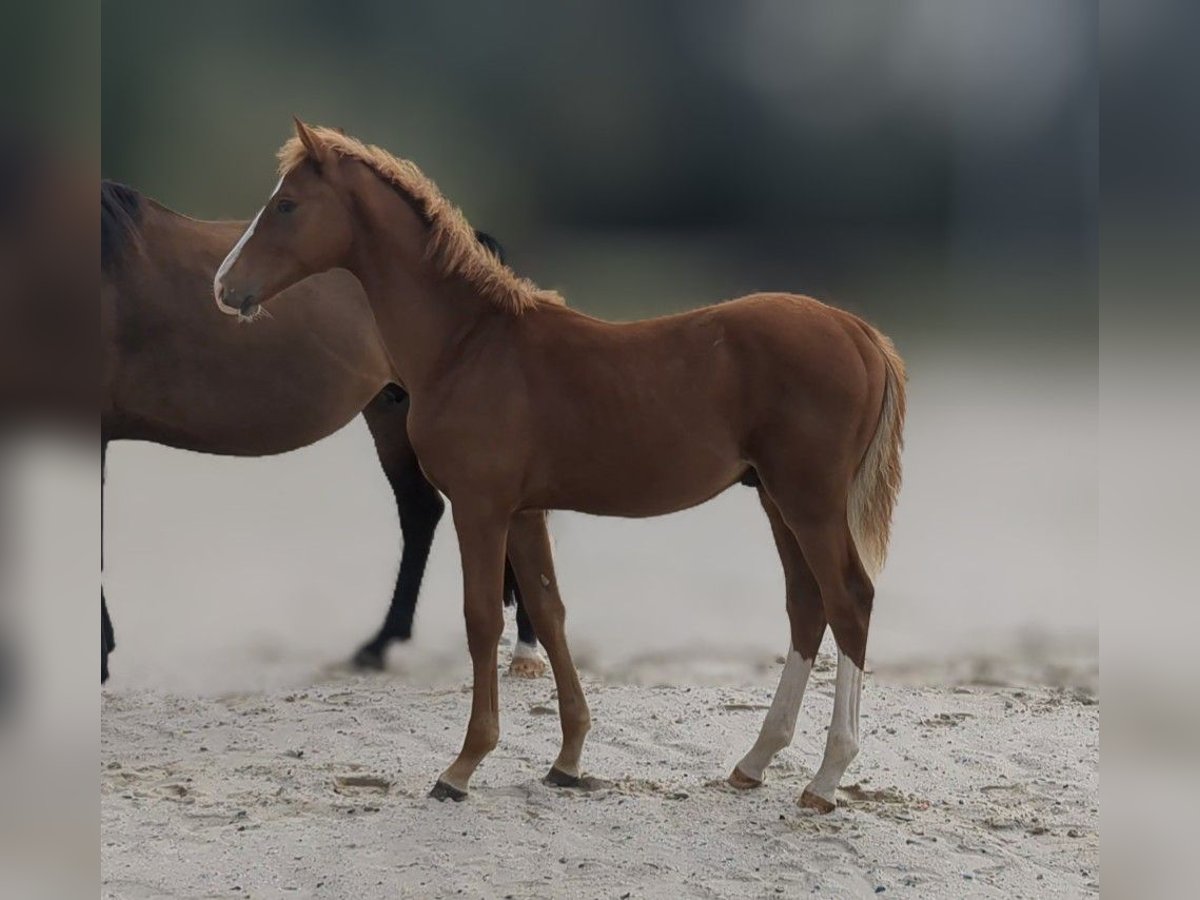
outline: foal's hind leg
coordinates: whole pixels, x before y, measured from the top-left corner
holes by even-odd
[[[801,805],[823,812],[831,812],[836,806],[836,791],[847,768],[857,755],[859,747],[859,712],[862,684],[862,670],[846,653],[839,651],[834,708],[823,759],[820,768],[800,797]]]
[[[844,773],[857,754],[859,734],[858,720],[867,637],[874,593],[872,584],[860,560],[843,509],[820,524],[800,518],[793,525],[806,559],[818,583],[825,612],[839,649],[834,708],[823,760],[817,773],[800,798],[801,805],[823,812],[832,811],[836,805],[836,790]]]
[[[546,777],[547,783],[564,787],[578,785],[580,775],[580,759],[585,738],[590,726],[590,714],[565,637],[565,610],[559,593],[544,512],[528,511],[515,514],[510,525],[508,551],[521,586],[522,596],[533,625],[546,650],[556,683],[563,739],[560,754]]]
[[[730,774],[729,783],[740,790],[761,786],[767,766],[778,752],[790,745],[793,739],[797,717],[814,660],[824,633],[826,622],[818,587],[796,540],[773,502],[760,487],[760,500],[767,514],[785,573],[787,609],[791,626],[791,643],[780,681],[756,742]]]

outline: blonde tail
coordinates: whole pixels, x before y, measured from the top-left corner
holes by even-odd
[[[903,426],[906,412],[905,367],[891,340],[868,325],[868,333],[883,357],[886,368],[886,381],[878,426],[851,484],[848,507],[848,522],[861,562],[873,582],[883,568],[889,542],[892,515],[902,478],[901,453],[903,442]]]

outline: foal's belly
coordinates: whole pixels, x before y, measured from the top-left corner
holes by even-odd
[[[741,480],[748,465],[735,452],[711,453],[691,448],[689,452],[672,452],[661,455],[645,452],[637,456],[610,452],[596,455],[578,465],[563,467],[557,476],[545,479],[544,485],[530,497],[529,507],[570,510],[597,515],[641,518],[668,514],[699,505]]]

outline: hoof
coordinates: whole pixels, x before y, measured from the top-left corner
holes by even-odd
[[[451,800],[455,802],[460,802],[466,799],[468,795],[466,791],[457,788],[439,779],[429,793],[429,797],[440,801]]]
[[[806,789],[802,794],[798,801],[799,805],[804,808],[811,809],[821,814],[827,814],[833,812],[836,808],[836,803],[825,799]]]
[[[518,678],[533,679],[542,677],[546,671],[546,663],[539,657],[514,657],[511,662],[509,672],[510,676]]]
[[[740,769],[735,767],[727,780],[732,787],[739,790],[748,790],[761,787],[763,782],[760,780],[754,779],[742,773]]]
[[[351,663],[353,668],[366,671],[383,671],[385,667],[384,651],[368,645],[359,649],[352,658]]]
[[[546,785],[563,788],[573,788],[582,786],[582,779],[578,776],[573,776],[566,773],[554,766],[553,765],[543,780]]]

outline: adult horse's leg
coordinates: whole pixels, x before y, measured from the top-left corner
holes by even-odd
[[[473,671],[473,690],[471,714],[462,750],[436,783],[430,794],[435,799],[465,799],[472,774],[486,755],[497,745],[499,735],[498,686],[498,645],[504,623],[502,598],[508,516],[474,504],[469,498],[459,498],[453,505],[454,522],[459,539],[464,581],[464,613]]]
[[[372,435],[380,461],[397,503],[403,541],[401,561],[391,603],[384,621],[378,632],[355,653],[352,663],[359,668],[380,670],[384,667],[387,648],[395,641],[408,641],[411,637],[416,605],[435,531],[446,506],[441,496],[423,475],[407,434],[408,397],[395,389],[389,388],[378,395],[362,413]],[[509,565],[505,567],[505,603],[515,603],[518,635],[510,670],[513,676],[535,678],[545,673],[545,664],[538,650],[536,633],[524,608],[521,592]]]
[[[538,649],[536,632],[526,607],[523,590],[514,572],[510,558],[505,574],[505,603],[515,603],[516,609],[517,642],[514,647],[509,672],[512,677],[537,678],[544,674],[546,666]]]
[[[444,511],[444,502],[438,492],[425,478],[409,441],[406,426],[408,404],[407,397],[397,401],[386,389],[368,405],[363,414],[374,441],[381,464],[397,503],[403,542],[402,556],[392,599],[384,621],[377,634],[355,653],[352,661],[358,668],[383,669],[387,647],[394,641],[410,640],[417,601],[436,527]]]
[[[766,768],[777,753],[792,743],[798,714],[815,657],[825,631],[826,621],[818,586],[794,536],[775,504],[760,487],[758,495],[769,520],[785,574],[786,603],[791,629],[790,647],[776,692],[755,744],[736,766],[729,777],[729,783],[740,790],[761,786]]]
[[[521,586],[526,609],[532,622],[545,647],[556,682],[563,739],[560,753],[546,777],[547,783],[557,786],[573,786],[579,784],[580,770],[579,763],[585,738],[590,726],[590,714],[565,637],[565,612],[555,574],[550,541],[544,511],[526,511],[514,516],[509,527],[508,551]]]
[[[108,680],[109,674],[108,658],[109,654],[115,647],[115,632],[107,608],[102,588],[102,617],[101,628],[102,634],[101,667],[101,678],[102,684]]]
[[[108,656],[115,648],[115,633],[111,619],[108,612],[102,584],[101,590],[102,606],[101,637],[101,678],[102,684],[106,682],[109,676]],[[103,579],[104,553],[104,499],[106,475],[106,459],[107,441],[102,441],[101,446],[101,530],[100,534],[101,548],[101,576]]]

